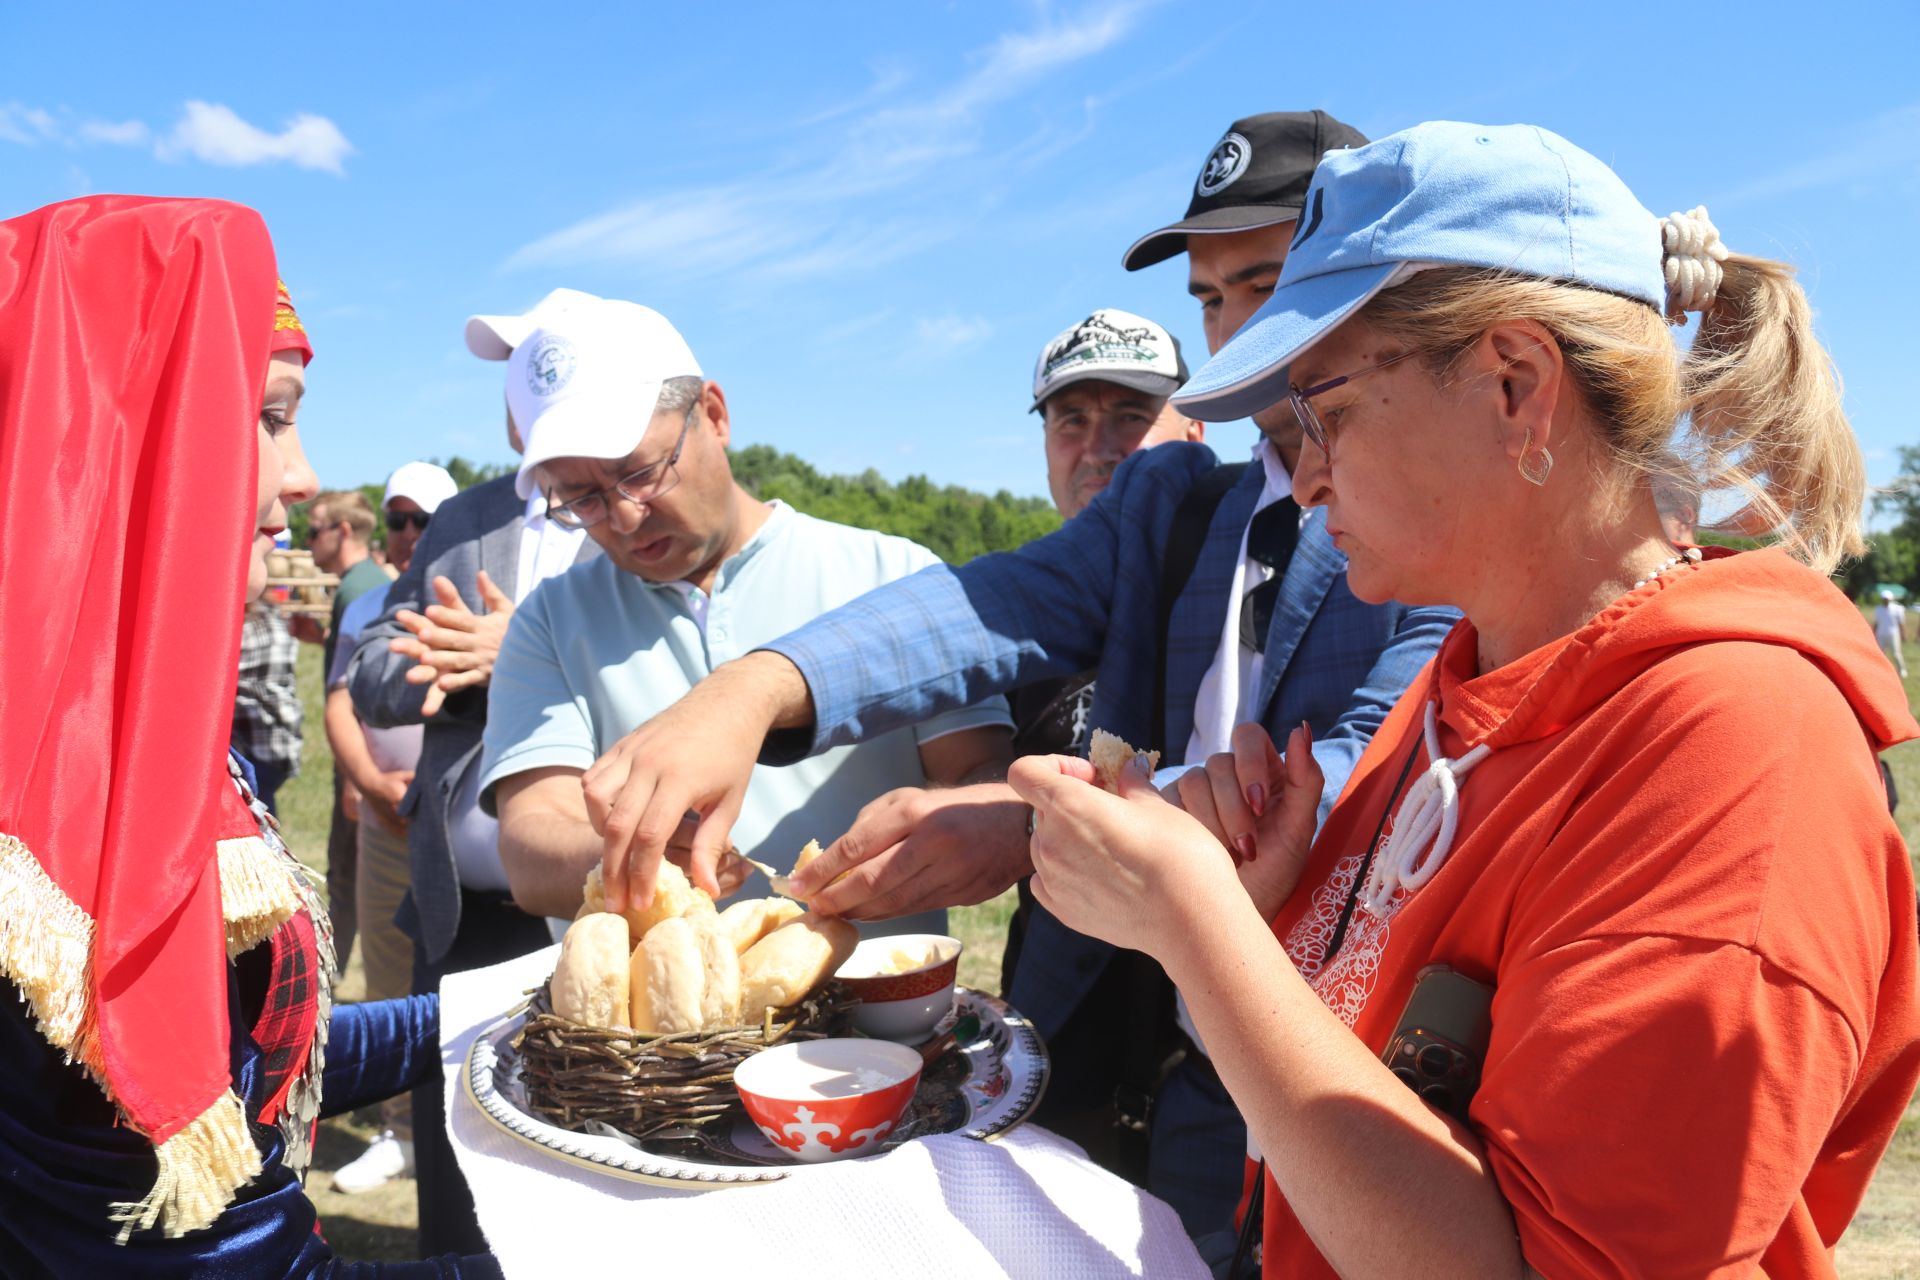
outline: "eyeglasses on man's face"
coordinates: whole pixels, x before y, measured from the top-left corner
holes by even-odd
[[[1324,454],[1329,454],[1328,443],[1331,432],[1310,403],[1311,399],[1344,385],[1358,378],[1380,371],[1420,353],[1415,349],[1389,358],[1362,370],[1318,383],[1304,389],[1289,384],[1287,398],[1307,438]]]
[[[558,504],[549,501],[546,511],[548,518],[566,528],[577,529],[588,528],[605,520],[610,512],[610,499],[616,495],[638,507],[643,518],[650,505],[675,486],[678,481],[677,463],[698,407],[698,400],[687,408],[682,427],[672,451],[665,459],[623,476],[612,485]]]

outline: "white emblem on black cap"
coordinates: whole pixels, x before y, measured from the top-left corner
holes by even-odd
[[[1229,132],[1219,142],[1209,156],[1196,182],[1196,193],[1203,197],[1210,197],[1220,192],[1244,174],[1251,160],[1252,148],[1247,139],[1237,132]]]

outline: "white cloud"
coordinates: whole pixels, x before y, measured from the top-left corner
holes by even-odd
[[[157,158],[170,161],[188,157],[223,166],[246,166],[285,161],[299,167],[343,175],[342,161],[355,150],[338,127],[325,117],[304,112],[292,118],[279,133],[271,133],[248,122],[228,107],[196,100],[187,102],[180,120],[169,134],[160,137],[142,120],[77,119],[64,107],[58,114],[16,102],[0,104],[0,141],[29,146],[47,142],[71,148],[98,145],[144,147],[151,144]]]
[[[796,123],[796,130],[830,121],[805,159],[779,161],[731,181],[656,193],[574,223],[520,247],[505,260],[504,270],[617,264],[661,279],[718,274],[779,279],[816,278],[852,269],[870,269],[941,244],[975,219],[1022,170],[1086,135],[1091,121],[1041,129],[996,154],[990,168],[966,162],[984,151],[982,137],[992,110],[1030,89],[1063,65],[1094,56],[1124,38],[1135,26],[1139,3],[1106,6],[1066,18],[1047,18],[1037,30],[1004,35],[971,57],[966,71],[946,87],[912,93],[905,72],[887,67],[863,93]]]
[[[58,140],[60,133],[58,123],[51,114],[42,109],[26,107],[16,101],[0,105],[0,139],[22,145],[34,145],[40,142]]]
[[[151,136],[148,126],[140,120],[129,120],[124,122],[86,121],[79,126],[78,135],[82,140],[113,145],[138,146],[146,144]]]
[[[208,163],[235,167],[281,162],[343,176],[342,160],[354,150],[339,128],[323,116],[304,113],[294,116],[277,135],[249,123],[227,106],[195,100],[187,102],[184,115],[172,132],[157,145],[156,152],[163,160],[187,154]]]
[[[993,334],[993,325],[981,316],[963,317],[952,311],[938,316],[918,318],[915,323],[915,336],[919,347],[925,352],[954,351],[983,342]]]

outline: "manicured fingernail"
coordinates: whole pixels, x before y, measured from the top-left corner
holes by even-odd
[[[1234,839],[1234,846],[1244,862],[1253,862],[1257,855],[1257,848],[1253,836],[1249,833],[1244,833]]]
[[[1247,787],[1246,796],[1250,809],[1256,818],[1263,816],[1266,799],[1266,789],[1261,783],[1252,783]]]

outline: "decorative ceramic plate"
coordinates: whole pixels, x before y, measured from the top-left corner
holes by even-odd
[[[771,1182],[826,1166],[800,1164],[774,1146],[743,1113],[696,1138],[640,1142],[601,1124],[586,1133],[564,1130],[529,1113],[513,1042],[522,1021],[518,1010],[491,1024],[475,1039],[466,1064],[466,1093],[481,1113],[507,1133],[557,1159],[640,1182],[686,1189]],[[953,1014],[939,1026],[943,1033],[969,1012],[979,1020],[979,1034],[927,1066],[907,1114],[877,1150],[884,1151],[918,1137],[949,1132],[988,1141],[1021,1123],[1036,1107],[1048,1082],[1049,1064],[1043,1043],[1026,1019],[998,998],[959,987]]]

